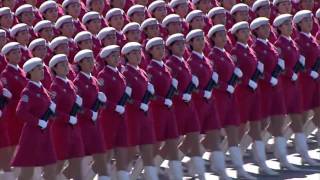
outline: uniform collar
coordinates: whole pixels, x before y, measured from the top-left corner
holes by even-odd
[[[63,82],[68,83],[69,79],[68,81],[68,78],[63,78],[59,76],[56,76],[56,78],[57,78],[63,81]]]
[[[118,69],[115,67],[113,67],[109,65],[106,66],[114,72],[118,72]]]
[[[192,51],[192,53],[199,57],[201,59],[205,58],[204,57],[204,54],[203,53],[195,52],[197,51]]]
[[[88,74],[82,71],[80,73],[84,75],[86,78],[91,79],[92,75],[90,74],[92,73]]]
[[[220,48],[216,46],[213,47],[219,50],[224,53],[225,51],[225,49],[224,48]]]
[[[282,35],[280,36],[286,39],[286,40],[291,41],[292,39],[289,35],[289,37]]]
[[[240,43],[242,42],[238,42],[236,43],[247,49],[248,48],[248,44]]]
[[[268,40],[266,39],[257,38],[257,40],[265,44],[266,45],[268,45]]]
[[[163,61],[161,59],[161,61],[153,59],[151,60],[160,66],[163,67],[164,65]]]
[[[42,86],[42,83],[41,82],[37,82],[30,80],[29,82],[35,85],[39,88],[43,87]]]
[[[179,57],[175,55],[172,55],[181,62],[184,62],[184,58],[183,57]]]
[[[15,65],[8,63],[8,67],[9,66],[13,68],[18,71],[19,69],[19,65]]]
[[[139,70],[140,70],[139,66],[136,66],[136,67],[128,63],[127,65],[134,69],[138,71]]]
[[[313,37],[312,36],[311,33],[299,32],[309,38]]]

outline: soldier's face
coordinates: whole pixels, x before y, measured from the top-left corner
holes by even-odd
[[[182,33],[182,26],[181,22],[171,22],[173,23],[169,23],[167,27],[167,29],[169,33],[169,35],[171,35],[177,33]]]
[[[79,43],[78,42],[79,48],[83,50],[83,49],[87,49],[92,50],[93,46],[93,44],[92,39],[86,39],[88,40],[84,40]]]
[[[223,14],[218,14],[213,17],[212,20],[212,21],[214,25],[221,24],[225,25],[226,23],[226,14],[222,13]]]
[[[291,20],[289,20],[283,23],[283,24],[279,26],[279,30],[281,31],[281,34],[288,36],[290,36],[291,35],[293,31],[292,24]]]
[[[117,51],[113,52],[106,57],[106,60],[107,64],[113,67],[118,67],[118,66],[120,62],[120,51]]]
[[[234,6],[236,4],[236,0],[222,0],[222,3],[223,7],[227,10],[231,10],[232,6]]]
[[[7,39],[6,36],[0,36],[0,49],[2,49],[2,47],[7,43]]]
[[[116,34],[111,34],[113,35],[107,35],[102,41],[104,46],[113,45],[115,45],[117,42]]]
[[[79,64],[81,68],[81,71],[88,73],[91,73],[93,71],[94,65],[94,59],[92,58],[87,57],[89,58],[85,58],[80,61]]]
[[[282,2],[277,5],[277,7],[279,14],[291,14],[292,6],[291,1],[285,1],[287,2]]]
[[[68,61],[64,61],[59,63],[54,67],[54,69],[55,71],[58,76],[64,77],[68,75],[70,68],[69,70],[69,65]]]
[[[46,28],[42,29],[39,33],[40,37],[41,37],[45,39],[49,42],[54,38],[54,33],[52,28]]]
[[[58,45],[55,49],[55,54],[65,54],[67,57],[69,54],[69,45],[67,44],[62,44]]]
[[[32,53],[34,57],[38,57],[42,59],[46,57],[47,53],[47,47],[45,46],[41,46],[43,45],[35,47],[33,51],[32,52]]]
[[[128,59],[128,63],[132,65],[137,66],[140,64],[141,60],[141,50],[134,50],[132,51],[126,55],[127,59]]]
[[[109,24],[113,27],[119,31],[121,30],[124,24],[124,17],[121,15],[116,15],[118,16],[114,16],[110,18]]]
[[[160,30],[158,25],[152,25],[147,27],[146,28],[146,33],[148,37],[149,38],[158,37],[160,34]]]
[[[29,72],[31,79],[31,80],[36,81],[40,81],[44,79],[44,69],[43,65],[39,65],[37,66],[32,70]]]
[[[125,6],[125,0],[112,0],[110,1],[113,8],[118,8],[123,9]]]
[[[264,17],[269,18],[270,17],[271,9],[269,5],[261,7],[257,10],[258,17],[259,16],[260,17]]]
[[[192,20],[190,26],[191,24],[192,29],[203,29],[205,25],[204,20],[205,19],[201,16],[197,16],[199,17],[196,17]]]
[[[313,27],[313,21],[312,17],[305,17],[307,18],[303,18],[303,19],[299,24],[300,27],[303,32],[307,32],[307,33],[311,32],[311,31]]]
[[[312,11],[314,8],[314,0],[301,0],[300,3],[301,9],[304,9]]]
[[[30,30],[24,30],[22,31],[21,31],[17,33],[15,38],[17,41],[18,42],[23,45],[25,45],[29,44],[30,39],[31,37],[29,31]]]
[[[56,8],[51,8],[49,9],[43,13],[45,19],[50,21],[52,22],[56,22],[56,21],[58,18],[58,9]]]
[[[21,55],[21,50],[19,49],[13,49],[15,50],[11,50],[6,56],[6,60],[7,58],[8,62],[15,65],[20,63],[22,54]]]
[[[16,5],[16,0],[3,0],[2,3],[3,7],[9,7],[12,11]]]
[[[8,14],[4,15],[0,17],[0,22],[1,26],[7,29],[11,28],[13,24],[13,16],[11,14]]]
[[[248,11],[238,11],[240,12],[236,12],[234,15],[234,18],[236,22],[247,21],[248,21],[249,17]]]
[[[162,59],[164,56],[165,50],[164,45],[157,45],[155,46],[150,49],[150,53],[151,53],[153,58],[157,60],[162,60]]]
[[[194,50],[198,51],[199,52],[203,51],[203,50],[205,46],[205,40],[204,36],[197,36],[199,37],[194,37],[191,41],[190,43]]]
[[[34,13],[32,12],[26,12],[22,13],[20,18],[22,23],[26,23],[27,25],[32,26],[35,19]]]
[[[204,12],[204,13],[208,13],[211,8],[213,7],[212,2],[211,0],[200,0],[197,5],[197,9],[198,9]]]
[[[148,2],[148,0],[135,0],[135,4],[139,4],[145,6],[147,6]]]
[[[178,56],[181,57],[184,55],[185,49],[185,41],[177,41],[175,42],[169,47],[172,53],[173,54]]]
[[[132,22],[136,22],[140,24],[145,20],[145,13],[143,12],[135,12],[137,13],[133,13],[132,17],[131,15],[131,20]]]
[[[66,9],[67,10],[67,14],[72,16],[74,18],[78,18],[80,14],[81,10],[81,6],[80,3],[72,3],[68,5]]]
[[[225,46],[226,42],[227,42],[226,31],[219,31],[215,33],[212,38],[216,46],[220,47],[220,48]]]
[[[141,40],[141,34],[140,30],[131,30],[133,31],[128,31],[126,34],[126,36],[130,42],[140,42]]]
[[[90,20],[92,21],[88,22],[86,26],[87,26],[88,31],[92,33],[93,34],[98,34],[98,33],[101,29],[101,19],[93,19],[95,20]]]
[[[75,27],[73,23],[66,23],[62,25],[60,29],[61,32],[63,36],[65,36],[69,38],[72,38],[75,32]]]
[[[181,4],[177,5],[175,9],[175,13],[179,15],[179,16],[183,18],[187,16],[188,12],[188,4],[186,3]]]
[[[269,37],[270,33],[270,25],[268,24],[264,25],[263,25],[258,28],[257,28],[256,32],[257,32],[259,38],[266,39]]]
[[[95,11],[101,14],[103,11],[104,6],[105,8],[105,1],[103,0],[93,0],[90,5],[90,7],[91,11]]]
[[[247,43],[249,39],[250,33],[249,29],[240,29],[236,34],[238,41],[243,43]]]
[[[161,21],[166,17],[167,13],[167,10],[165,6],[161,6],[163,7],[157,7],[152,14],[153,14],[154,19],[155,17],[159,22],[163,22]]]

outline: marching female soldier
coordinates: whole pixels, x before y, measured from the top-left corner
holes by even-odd
[[[106,160],[109,164],[112,157],[112,151],[114,151],[116,162],[117,174],[117,178],[121,180],[125,180],[129,178],[127,154],[128,154],[128,122],[126,108],[126,103],[128,99],[131,95],[131,88],[126,86],[126,81],[124,76],[119,72],[118,68],[120,56],[120,47],[117,45],[111,45],[101,49],[100,56],[105,64],[104,68],[100,71],[98,75],[99,87],[100,91],[104,93],[107,97],[108,101],[105,109],[103,109],[99,118],[103,131],[107,153],[106,151]],[[110,178],[110,174],[104,179],[109,180]]]
[[[56,180],[56,163],[57,159],[53,141],[51,125],[52,125],[52,116],[55,112],[56,104],[52,102],[47,90],[43,87],[40,81],[44,78],[43,63],[40,58],[32,58],[24,64],[23,68],[29,81],[27,85],[22,92],[20,100],[17,107],[17,115],[24,124],[18,146],[12,160],[12,166],[17,167],[21,167],[21,172],[18,178],[28,180],[33,178],[34,168],[39,166],[43,168],[44,173],[42,178],[50,180]]]
[[[125,45],[122,49],[122,53],[124,56],[126,63],[126,69],[123,73],[126,78],[126,82],[132,89],[132,94],[130,102],[126,107],[128,118],[129,145],[134,147],[139,146],[142,158],[145,171],[145,178],[148,180],[154,180],[158,178],[157,170],[154,163],[154,148],[153,144],[156,142],[154,124],[161,115],[161,113],[157,112],[157,117],[151,115],[151,111],[153,114],[155,109],[149,107],[149,102],[151,97],[154,93],[154,89],[153,85],[149,83],[147,75],[144,70],[139,68],[139,65],[141,61],[141,51],[142,47],[140,43],[134,42],[130,42]],[[145,97],[145,93],[149,93],[149,97]],[[171,160],[171,157],[168,159]]]
[[[105,148],[101,123],[98,117],[99,117],[101,110],[102,106],[106,103],[106,97],[103,92],[99,92],[99,88],[97,79],[91,74],[93,70],[94,66],[94,56],[92,50],[80,50],[76,55],[74,60],[78,67],[80,73],[77,76],[74,81],[74,83],[77,88],[77,94],[83,98],[83,105],[82,110],[78,117],[79,117],[79,123],[85,151],[85,156],[93,156],[94,163],[92,166],[94,172],[98,174],[100,178],[107,175],[106,163],[104,155],[105,151]]]
[[[54,122],[52,126],[53,134],[53,138],[58,160],[57,171],[65,174],[67,178],[73,178],[80,179],[82,178],[82,174],[80,166],[81,162],[81,159],[84,155],[84,147],[80,127],[78,123],[78,114],[80,109],[82,105],[82,98],[76,94],[76,88],[72,81],[67,78],[69,71],[69,65],[67,56],[63,54],[60,54],[53,56],[49,63],[49,67],[54,77],[50,90],[51,92],[53,101],[57,104],[56,117]],[[69,166],[65,169],[63,169],[65,161],[69,160]]]

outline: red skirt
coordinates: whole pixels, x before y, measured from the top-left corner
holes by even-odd
[[[307,73],[301,73],[299,76],[301,88],[302,102],[303,106],[303,110],[306,111],[316,108],[320,106],[320,84],[319,80],[315,80],[310,77]]]
[[[6,121],[2,118],[0,118],[0,149],[3,148],[11,146],[9,134],[8,129],[8,125]],[[2,115],[3,116],[5,116],[5,110]]]
[[[284,77],[282,78],[283,90],[283,94],[285,102],[286,110],[287,113],[290,114],[298,114],[303,112],[302,95],[302,91],[300,86],[300,82],[299,78],[298,81],[294,82],[289,79],[288,77]]]

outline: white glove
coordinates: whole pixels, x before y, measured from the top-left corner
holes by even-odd
[[[192,76],[192,82],[196,88],[197,87],[199,86],[199,80],[197,76],[193,75]]]
[[[283,59],[279,58],[278,60],[278,64],[281,68],[283,71],[285,68],[285,61]]]
[[[257,68],[262,74],[264,71],[264,64],[259,61],[258,60]]]
[[[212,95],[212,92],[210,91],[206,91],[208,90],[204,91],[204,96],[203,97],[207,99],[210,99]]]
[[[235,89],[232,85],[228,85],[226,91],[230,93],[231,94],[233,94],[235,90]]]
[[[49,107],[52,112],[55,112],[56,110],[56,105],[52,100],[51,103]]]
[[[148,104],[142,103],[140,105],[140,109],[144,111],[145,112],[147,112],[149,108]]]
[[[299,61],[301,65],[305,66],[305,57],[302,55],[299,56]]]
[[[191,100],[192,96],[190,95],[192,94],[184,93],[182,97],[182,99],[186,102],[192,101]]]
[[[91,116],[92,121],[96,122],[94,121],[96,121],[98,116],[98,112],[91,111],[92,113],[92,118]]]
[[[174,78],[172,78],[172,86],[177,89],[178,87],[178,80]]]
[[[2,116],[2,111],[0,109],[0,119]]]
[[[244,75],[243,74],[240,68],[236,67],[234,70],[234,74],[239,78],[240,78]]]
[[[296,81],[298,79],[298,75],[295,73],[294,72],[291,78],[292,81]]]
[[[38,127],[39,126],[43,129],[45,129],[47,127],[48,123],[48,122],[41,119],[39,119],[38,123]]]
[[[127,86],[125,90],[125,93],[129,95],[128,96],[132,97],[131,96],[132,92],[132,88],[128,86]]]
[[[251,87],[254,91],[256,89],[258,85],[257,84],[257,83],[251,80],[249,80],[249,85],[248,83],[249,87]]]
[[[119,114],[123,114],[125,111],[125,107],[123,106],[117,105],[115,111],[119,113]]]
[[[278,79],[273,77],[271,77],[270,82],[272,86],[276,86],[278,83]]]
[[[171,99],[167,99],[166,97],[164,104],[168,107],[171,107],[172,105],[173,104]]]
[[[155,92],[155,90],[153,84],[149,83],[148,82],[147,90],[152,94],[156,93]]]
[[[311,71],[310,74],[310,75],[313,79],[317,79],[319,77],[319,73],[315,71]]]
[[[77,124],[77,118],[74,116],[70,116],[69,121],[70,124],[73,125]]]
[[[8,89],[4,88],[3,88],[3,93],[2,93],[4,97],[9,98],[13,97],[12,96],[12,94]]]
[[[212,75],[212,77],[211,77],[214,82],[215,80],[215,83],[218,83],[219,77],[217,73],[215,72],[213,72]]]
[[[108,100],[107,99],[106,95],[102,92],[98,92],[98,100],[103,103],[104,103]]]
[[[76,97],[76,102],[75,102],[78,106],[82,106],[83,101],[81,97],[78,95]]]

